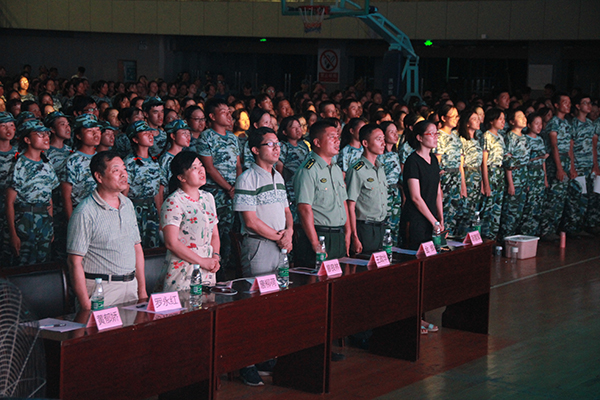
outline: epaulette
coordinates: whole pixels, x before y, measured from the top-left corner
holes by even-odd
[[[364,168],[365,163],[362,161],[360,161],[356,163],[352,168],[357,171],[359,171],[363,166]]]
[[[313,158],[312,158],[306,163],[304,168],[309,169],[311,169],[315,163],[317,161]]]

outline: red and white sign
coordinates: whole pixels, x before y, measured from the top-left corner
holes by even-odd
[[[112,308],[95,311],[93,311],[88,321],[87,327],[92,327],[97,326],[98,331],[102,330],[115,327],[122,326],[123,324],[117,307],[112,307]]]
[[[174,310],[180,310],[181,306],[180,300],[177,292],[168,292],[166,293],[160,293],[152,294],[147,308],[148,311],[160,312]]]
[[[468,233],[463,242],[464,244],[468,244],[477,245],[484,243],[483,242],[481,237],[479,231],[474,231]]]
[[[319,49],[318,56],[318,81],[325,83],[340,83],[340,49]]]
[[[427,257],[438,254],[437,253],[433,241],[427,241],[429,242],[421,243],[420,245],[416,255],[419,256],[423,256]]]
[[[318,272],[319,276],[336,277],[342,275],[342,270],[338,259],[334,259],[332,260],[328,260],[323,262]]]
[[[368,267],[372,267],[374,266],[378,268],[385,267],[390,265],[390,263],[387,252],[383,251],[379,251],[381,252],[374,252],[371,256],[368,265]]]
[[[270,275],[258,276],[256,277],[250,289],[251,292],[259,290],[258,291],[262,294],[278,291],[280,289],[275,274],[268,274]]]

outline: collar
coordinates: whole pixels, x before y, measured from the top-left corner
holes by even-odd
[[[320,168],[329,168],[330,166],[325,160],[316,153],[314,151],[310,152],[312,153],[311,157],[313,157]],[[332,162],[331,166],[335,165],[336,164]]]
[[[260,174],[271,177],[275,174],[272,173],[275,168],[275,166],[273,166],[270,173],[264,169],[254,162],[253,161],[250,168],[257,172],[259,174]]]
[[[115,208],[109,205],[103,198],[99,196],[97,189],[95,189],[92,193],[92,197],[95,202],[102,208],[106,210],[115,210]],[[128,198],[121,193],[118,194],[120,202],[119,206],[119,210],[123,208],[125,200]]]
[[[382,165],[381,164],[377,158],[374,166],[366,157],[362,156],[361,156],[360,160],[363,161],[367,169],[373,169],[378,168]]]

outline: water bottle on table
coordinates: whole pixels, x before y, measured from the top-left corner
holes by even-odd
[[[477,231],[481,233],[481,225],[480,212],[476,210],[473,222],[473,231]]]
[[[277,280],[280,288],[287,288],[289,285],[289,264],[287,254],[287,249],[281,249],[280,263],[277,269]]]
[[[194,308],[200,308],[202,305],[202,275],[200,269],[200,264],[193,264],[193,270],[192,275],[190,283],[190,305]]]
[[[387,254],[390,263],[392,263],[392,257],[393,259],[392,250],[392,241],[391,230],[386,228],[385,232],[382,245],[383,249]]]
[[[437,252],[439,253],[441,248],[441,226],[439,222],[440,221],[436,221],[434,226],[432,240]]]
[[[91,307],[92,311],[102,310],[104,307],[104,292],[101,278],[95,278],[95,288],[90,299],[91,301]]]
[[[326,259],[326,252],[325,237],[323,236],[319,236],[320,248],[320,250],[316,253],[316,257],[315,270],[319,270],[322,264]]]

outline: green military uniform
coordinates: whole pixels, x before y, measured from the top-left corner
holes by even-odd
[[[387,181],[388,186],[385,228],[390,229],[392,236],[393,246],[399,246],[399,236],[401,209],[401,204],[402,198],[400,194],[399,184],[401,175],[401,167],[399,154],[393,151],[390,151],[378,156],[378,161],[383,165]]]
[[[232,132],[227,131],[225,135],[220,134],[211,129],[207,129],[202,133],[196,146],[199,155],[205,157],[212,157],[213,165],[225,180],[234,187],[237,175],[236,165],[238,157],[240,157],[240,151],[238,139]],[[235,216],[233,210],[233,200],[225,190],[216,184],[212,178],[207,175],[207,182],[203,189],[211,193],[214,197],[217,209],[219,234],[221,241],[221,267],[216,278],[221,279],[226,277],[226,270],[229,271],[233,268],[230,261],[230,256],[232,247],[230,233],[233,228],[235,220]]]
[[[481,186],[481,168],[483,153],[480,140],[476,138],[468,140],[463,137],[460,137],[463,147],[464,165],[465,179],[467,192],[467,196],[463,201],[463,211],[458,225],[457,236],[464,236],[469,232],[473,230],[473,219],[476,211],[480,211],[482,199]]]
[[[56,188],[53,192],[52,198],[53,200],[54,237],[54,241],[52,242],[53,254],[56,259],[66,260],[66,245],[67,225],[68,221],[65,213],[60,188]],[[66,161],[73,151],[67,144],[61,148],[51,147],[47,152],[47,156],[51,163],[58,177],[65,176]]]
[[[352,165],[348,170],[346,174],[346,183],[348,200],[356,202],[356,227],[358,236],[363,246],[363,252],[370,253],[381,249],[384,231],[384,221],[387,215],[387,202],[388,186],[384,168],[378,160],[374,165],[362,155],[359,160]]]
[[[71,197],[73,205],[73,209],[85,198],[92,193],[96,186],[96,182],[93,178],[89,166],[93,155],[86,154],[79,151],[75,151],[67,158],[61,182],[66,182],[72,185]]]
[[[158,161],[159,166],[160,170],[160,183],[164,188],[165,191],[164,196],[165,199],[169,194],[168,192],[169,188],[169,181],[171,177],[170,165],[172,161],[175,156],[167,151],[162,155],[160,157]]]
[[[154,141],[153,145],[149,150],[149,154],[153,157],[158,158],[165,148],[167,141],[167,136],[166,131],[161,128],[158,128],[158,134],[154,137]]]
[[[545,199],[545,176],[543,166],[546,163],[544,159],[533,160],[533,159],[544,156],[547,152],[543,139],[539,136],[534,138],[526,134],[527,144],[530,150],[530,159],[527,169],[527,178],[528,190],[523,213],[523,222],[521,228],[521,234],[533,236],[538,236],[539,232],[542,210]]]
[[[461,209],[462,201],[460,193],[461,187],[460,159],[463,152],[462,143],[454,130],[449,135],[440,129],[438,139],[438,146],[432,153],[441,156],[440,168],[443,172],[440,177],[440,182],[443,195],[443,203],[444,225],[451,235],[457,234],[458,222],[461,216]]]
[[[325,237],[328,259],[343,257],[346,253],[344,227],[347,218],[345,204],[347,193],[342,172],[338,165],[334,163],[330,165],[315,153],[311,152],[299,168],[294,179],[294,189],[296,196],[296,204],[309,204],[312,208],[314,219],[314,223],[317,235]],[[299,234],[298,242],[294,247],[296,251],[296,263],[300,266],[313,266],[315,262],[315,253],[305,234],[302,230]]]
[[[513,184],[515,192],[512,196],[505,190],[502,208],[500,235],[501,238],[514,235],[520,232],[526,195],[528,171],[527,167],[530,159],[530,151],[527,144],[526,136],[522,134],[519,136],[512,131],[508,131],[505,136],[506,154],[503,165],[506,170],[510,170],[512,173]]]
[[[362,145],[358,148],[349,145],[345,145],[340,151],[337,157],[336,163],[341,169],[345,174],[350,167],[360,159],[362,155],[364,150]]]
[[[563,216],[569,181],[558,181],[556,174],[557,167],[552,156],[552,151],[548,135],[545,139],[548,151],[551,155],[547,160],[546,164],[549,187],[546,192],[546,199],[541,222],[540,234],[543,236],[550,234],[556,234]],[[569,154],[572,135],[571,124],[565,119],[561,119],[555,116],[549,122],[545,130],[546,136],[553,132],[557,132],[557,145],[560,161],[567,178],[571,167],[571,160]]]
[[[8,247],[9,239],[9,234],[7,224],[5,209],[5,195],[8,184],[8,178],[10,170],[15,160],[15,156],[17,152],[16,145],[6,152],[0,152],[0,232],[2,236],[2,246],[0,254],[2,254],[6,260],[10,260],[11,252],[9,245]]]
[[[487,130],[483,136],[482,147],[483,151],[488,153],[487,167],[488,171],[488,178],[491,192],[490,196],[483,199],[483,204],[481,213],[482,233],[483,237],[495,239],[499,231],[501,214],[505,185],[505,175],[502,167],[505,154],[505,143],[503,137],[498,134],[496,135]]]
[[[303,140],[299,141],[297,146],[292,145],[288,142],[285,141],[281,144],[279,160],[283,163],[283,173],[282,175],[286,183],[286,189],[288,198],[290,205],[290,210],[293,216],[295,224],[301,223],[300,222],[295,201],[295,196],[293,184],[293,179],[297,170],[310,152],[307,144]]]
[[[123,159],[129,155],[133,153],[130,140],[125,133],[121,133],[117,132],[116,135],[113,148],[119,155]]]

